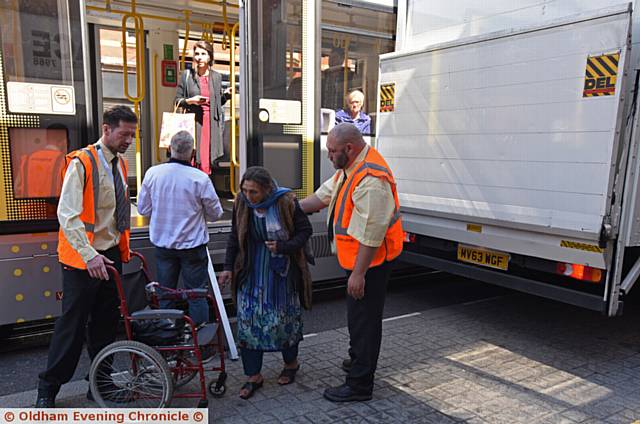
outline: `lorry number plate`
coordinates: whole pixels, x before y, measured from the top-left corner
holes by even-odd
[[[486,249],[466,246],[459,244],[457,251],[457,258],[461,261],[485,266],[503,270],[508,270],[509,255],[504,253],[493,251]]]

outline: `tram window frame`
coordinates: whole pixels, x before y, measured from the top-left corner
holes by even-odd
[[[11,186],[14,199],[19,200],[49,200],[53,199],[58,200],[60,196],[60,192],[62,185],[62,177],[59,173],[59,184],[56,194],[51,196],[19,196],[16,188],[17,180],[16,176],[20,175],[22,166],[20,160],[24,155],[18,157],[17,148],[17,144],[25,144],[22,136],[19,140],[16,132],[39,132],[44,133],[43,138],[47,138],[47,132],[52,131],[59,131],[64,132],[64,146],[57,150],[62,153],[61,160],[62,158],[61,166],[65,165],[65,157],[69,150],[70,141],[69,134],[69,129],[63,126],[56,125],[52,128],[13,127],[8,127],[9,149],[9,156],[12,182]],[[30,155],[38,151],[41,151],[45,149],[37,150],[35,149],[25,154]],[[35,141],[35,136],[29,137]]]
[[[361,111],[371,117],[370,132],[368,136],[375,137],[376,123],[378,112],[377,102],[379,54],[395,51],[396,15],[398,10],[381,6],[343,7],[337,2],[329,0],[323,0],[322,4],[323,10],[321,28],[321,50],[320,69],[322,80],[320,86],[320,100],[321,108],[328,108],[337,113],[340,109],[347,111],[346,98],[350,92],[356,89],[362,91],[365,96]],[[323,97],[335,86],[331,81],[325,82],[324,72],[332,67],[330,61],[332,52],[341,50],[344,57],[340,65],[335,66],[346,67],[352,75],[353,83],[343,91],[342,107],[338,106],[334,108],[340,101],[335,99],[327,101]],[[325,128],[331,128],[332,124],[321,128],[321,134],[326,135]],[[334,97],[340,98],[339,94]]]

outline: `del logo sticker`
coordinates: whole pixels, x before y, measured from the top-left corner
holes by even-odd
[[[583,97],[593,97],[614,95],[617,78],[619,57],[621,52],[617,52],[596,56],[588,56],[586,64],[584,88],[583,93]]]
[[[390,112],[394,111],[395,89],[395,83],[389,83],[385,84],[380,84],[380,112]]]

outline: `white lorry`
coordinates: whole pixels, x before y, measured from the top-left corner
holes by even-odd
[[[485,1],[440,0],[398,2],[397,52],[381,55],[376,146],[386,159],[396,177],[407,241],[402,260],[585,307],[613,316],[621,313],[624,297],[640,274],[640,230],[637,90],[638,82],[636,40],[632,35],[633,5],[601,1]],[[482,3],[480,10],[468,5]]]

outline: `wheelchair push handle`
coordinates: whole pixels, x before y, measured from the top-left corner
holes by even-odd
[[[135,251],[130,251],[130,258],[137,257],[141,263],[141,267],[148,276],[147,265],[146,259],[139,253]],[[120,280],[120,274],[115,267],[111,265],[105,264],[106,270],[109,275],[110,279],[113,278],[115,282],[116,280]]]
[[[111,265],[105,264],[106,269],[109,275],[110,279],[118,280],[120,279],[120,275],[118,271],[115,267]]]

